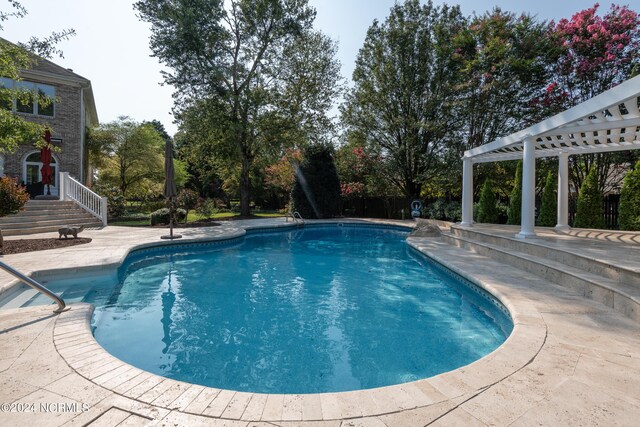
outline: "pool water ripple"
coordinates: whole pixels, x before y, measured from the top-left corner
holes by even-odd
[[[404,240],[408,232],[390,228],[351,227],[347,225],[252,233],[231,245],[172,247],[131,255],[120,269],[116,285],[96,287],[81,299],[97,305],[92,323],[96,340],[113,355],[139,368],[173,379],[219,388],[264,393],[319,393],[373,388],[425,378],[466,365],[493,351],[507,338],[513,326],[508,316],[490,301],[410,248]]]

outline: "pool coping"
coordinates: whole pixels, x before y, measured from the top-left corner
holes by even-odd
[[[466,366],[422,380],[366,390],[315,394],[269,394],[238,392],[207,387],[166,378],[142,370],[117,359],[101,347],[92,335],[90,325],[93,308],[92,304],[74,303],[70,311],[60,314],[55,321],[53,339],[56,350],[74,372],[95,384],[121,396],[147,404],[194,415],[229,420],[256,421],[317,421],[340,420],[390,414],[437,404],[446,401],[454,401],[459,406],[525,367],[534,359],[544,344],[547,336],[547,327],[540,314],[527,300],[517,296],[518,291],[503,287],[498,288],[488,281],[477,279],[438,256],[437,251],[429,249],[423,238],[411,238],[407,241],[415,249],[492,294],[509,310],[514,326],[512,333],[502,345],[488,355]],[[132,251],[151,247],[229,239],[243,236],[247,230],[265,228],[249,226],[241,229],[229,228],[229,233],[213,238],[204,237],[165,242],[149,242],[129,247],[118,263],[113,263],[106,267],[102,265],[87,265],[81,270],[117,268]],[[311,224],[364,222],[345,220],[313,221]],[[382,221],[366,221],[370,224],[401,225],[396,222]],[[291,223],[267,228],[296,227]],[[50,275],[49,271],[37,275]]]

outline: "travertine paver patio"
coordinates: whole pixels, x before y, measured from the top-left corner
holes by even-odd
[[[364,391],[315,395],[266,395],[219,390],[174,381],[140,371],[108,355],[93,339],[89,330],[90,306],[75,303],[70,311],[57,316],[51,314],[52,306],[0,311],[0,402],[29,412],[0,412],[0,425],[138,425],[142,424],[243,426],[254,425],[365,426],[462,425],[635,425],[640,415],[640,325],[607,307],[537,277],[430,238],[412,240],[413,245],[459,272],[471,276],[503,301],[513,314],[515,327],[511,337],[494,353],[466,367],[428,379],[402,385]],[[133,246],[158,243],[165,230],[111,227],[83,233],[94,239],[91,244],[37,253],[37,264],[33,254],[8,255],[1,260],[28,273],[54,265],[66,269],[82,269],[92,265],[107,269],[118,264]],[[193,239],[211,239],[243,234],[241,227],[285,225],[282,218],[247,222],[235,222],[207,229],[178,230],[186,237],[177,243]],[[11,279],[0,272],[0,286],[6,286]]]

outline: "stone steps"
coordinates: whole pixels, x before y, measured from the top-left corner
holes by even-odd
[[[24,210],[16,214],[0,218],[0,227],[4,236],[11,236],[50,232],[56,232],[59,228],[67,226],[79,226],[83,225],[87,228],[98,228],[102,227],[102,222],[71,201],[50,201],[30,200],[26,205]]]
[[[40,215],[22,215],[11,218],[5,217],[0,220],[0,227],[14,228],[12,227],[21,228],[23,225],[28,226],[36,222],[43,225],[49,222],[58,221],[66,221],[70,223],[77,221],[85,221],[90,218],[84,212],[74,211],[63,211],[59,212],[51,211],[47,211],[47,213]]]
[[[542,239],[518,239],[514,237],[506,237],[482,231],[483,230],[465,228],[455,225],[449,228],[451,234],[478,242],[486,243],[525,254],[557,261],[565,265],[589,272],[615,281],[619,283],[634,284],[640,284],[640,271],[632,270],[620,264],[616,264],[604,259],[599,259],[593,255],[586,255],[578,251],[556,246],[551,242],[546,242]],[[588,243],[593,246],[597,246],[601,243],[592,241]],[[602,250],[607,250],[605,245]]]
[[[640,280],[638,272],[570,252],[536,243],[528,239],[523,241],[453,226],[450,231],[442,234],[442,240],[447,243],[488,257],[539,276],[549,281],[569,288],[588,298],[602,303],[635,320],[640,322]]]

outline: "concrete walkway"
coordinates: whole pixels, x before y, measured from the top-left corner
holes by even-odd
[[[0,425],[204,425],[223,426],[272,425],[295,426],[542,425],[636,425],[640,415],[640,325],[602,305],[532,275],[446,244],[437,239],[411,238],[409,244],[489,290],[509,308],[515,325],[512,335],[498,350],[471,365],[427,379],[401,385],[354,392],[307,395],[268,395],[219,390],[162,378],[126,364],[109,355],[93,339],[89,326],[92,306],[74,303],[71,310],[55,317],[48,306],[0,311],[0,421]],[[132,248],[157,244],[166,230],[142,228],[108,227],[104,230],[84,232],[83,236],[94,238],[91,244],[37,253],[37,264],[32,253],[4,256],[1,260],[19,269],[31,272],[53,265],[64,271],[95,268],[104,269],[118,265]],[[185,237],[178,242],[217,239],[244,234],[242,227],[287,226],[281,218],[246,222],[237,221],[206,229],[179,230]],[[7,287],[12,279],[0,272],[0,287]]]

